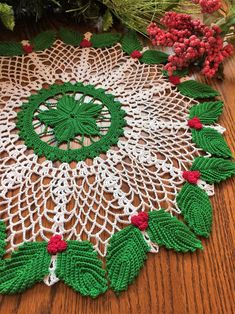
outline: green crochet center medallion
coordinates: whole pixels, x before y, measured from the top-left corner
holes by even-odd
[[[61,85],[55,84],[40,90],[35,94],[30,96],[27,103],[22,104],[21,110],[18,114],[18,119],[17,126],[20,131],[20,137],[24,140],[27,147],[33,149],[38,156],[44,156],[51,161],[58,160],[64,162],[79,161],[95,157],[102,153],[104,153],[113,145],[117,144],[119,138],[123,133],[123,128],[126,123],[124,119],[125,111],[121,109],[121,104],[114,100],[114,96],[110,94],[106,94],[104,90],[90,85],[84,85],[80,82],[75,84],[69,83],[65,83]]]

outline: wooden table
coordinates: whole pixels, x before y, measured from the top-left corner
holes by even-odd
[[[0,296],[0,314],[22,314],[26,313],[39,314],[76,314],[93,314],[130,313],[199,314],[204,313],[223,314],[232,314],[235,308],[233,290],[234,292],[233,261],[234,233],[235,217],[234,212],[235,190],[234,179],[230,179],[215,188],[215,195],[212,199],[214,214],[213,231],[211,237],[203,241],[204,251],[184,255],[161,249],[159,255],[150,254],[144,268],[135,282],[129,287],[128,291],[117,296],[110,290],[96,299],[84,298],[62,283],[58,283],[51,288],[42,283],[36,285],[22,294],[11,296]],[[235,129],[234,125],[235,107],[235,57],[225,65],[226,76],[225,81],[207,80],[207,83],[212,85],[220,92],[225,104],[224,112],[220,120],[220,124],[228,129],[224,136],[233,152],[235,152],[235,144],[234,140]],[[57,28],[59,23],[55,21],[44,20],[41,24],[19,25],[16,33],[1,30],[0,40],[21,40],[35,35],[39,32],[51,28]]]

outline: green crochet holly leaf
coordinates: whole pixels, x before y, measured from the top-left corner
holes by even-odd
[[[47,276],[49,272],[49,268],[51,257],[48,253],[46,248],[48,244],[45,242],[33,242],[29,243],[25,243],[19,247],[18,251],[13,252],[10,258],[4,260],[4,264],[1,268],[0,285],[0,294],[12,294],[21,292],[38,282],[43,280],[45,276]]]
[[[53,109],[42,111],[38,116],[39,120],[43,122],[48,126],[51,126],[54,130],[55,137],[58,143],[67,142],[74,139],[78,134],[83,135],[100,135],[100,128],[96,122],[100,114],[102,109],[102,105],[97,104],[93,102],[93,100],[88,103],[84,103],[84,95],[78,100],[71,96],[65,95],[60,98],[57,104],[57,109]]]
[[[187,68],[180,70],[174,70],[172,75],[175,76],[183,77],[188,75],[189,72]],[[168,72],[167,70],[162,70],[163,75],[167,77],[169,77]]]
[[[194,232],[196,234],[200,236],[207,237],[210,235],[212,224],[212,209],[209,197],[206,192],[196,185],[187,183],[185,183],[183,187],[177,196],[177,204],[181,211],[181,212],[189,226]]]
[[[206,102],[195,105],[190,109],[190,119],[195,118],[193,117],[198,117],[203,124],[211,124],[217,121],[222,112],[223,108],[223,102],[221,101],[216,101],[214,102]]]
[[[2,221],[0,221],[0,265],[2,261],[1,260],[3,257],[5,253],[5,249],[6,245],[5,241],[6,237],[6,227],[4,222]]]
[[[195,170],[199,171],[201,175],[200,178],[205,181],[209,183],[209,184],[218,183],[221,181],[231,177],[231,176],[235,175],[235,163],[231,161],[220,158],[210,157],[212,158],[201,157],[197,157],[194,161],[191,170]]]
[[[147,64],[163,64],[167,62],[168,61],[168,57],[169,55],[161,51],[153,50],[149,50],[145,51],[140,59],[141,62]]]
[[[0,42],[0,55],[3,56],[14,56],[23,55],[24,53],[21,43],[13,42]]]
[[[149,224],[147,232],[152,242],[156,243],[161,246],[165,246],[168,249],[173,249],[178,252],[183,252],[194,251],[198,248],[202,249],[201,243],[184,223],[177,219],[178,218],[173,217],[162,209],[160,210],[156,210],[149,213]]]
[[[31,44],[33,45],[34,49],[34,51],[41,51],[51,47],[52,46],[54,42],[56,37],[56,33],[53,31],[46,31],[41,33],[31,40]]]
[[[188,97],[197,99],[198,98],[208,98],[217,96],[220,94],[215,90],[213,89],[208,85],[200,83],[194,80],[188,80],[177,85],[177,87],[180,93]]]
[[[124,35],[121,41],[121,43],[123,51],[127,53],[127,54],[131,54],[133,51],[137,50],[139,51],[143,49],[143,47],[140,41],[137,36],[136,32],[134,31],[129,31],[128,33]]]
[[[79,31],[72,30],[62,27],[61,27],[59,31],[59,36],[64,43],[68,45],[77,46],[79,46],[81,41],[83,40],[83,35],[78,32]]]
[[[131,225],[114,234],[111,238],[108,248],[106,261],[106,266],[111,287],[115,292],[119,292],[127,289],[128,285],[132,283],[139,273],[140,269],[144,266],[143,265],[146,258],[146,253],[150,250],[144,239],[142,234],[139,229]]]
[[[15,25],[14,17],[14,13],[12,7],[5,3],[0,3],[0,19],[5,27],[11,30],[13,30]]]
[[[205,151],[219,157],[223,157],[225,158],[232,157],[232,154],[228,146],[223,137],[219,132],[212,128],[206,127],[204,127],[200,130],[192,129],[192,138],[193,142],[195,142],[197,146],[201,148]]]
[[[107,281],[105,277],[105,271],[102,267],[102,262],[98,259],[97,254],[94,250],[91,244],[87,241],[80,242],[70,240],[72,241],[67,241],[68,245],[67,249],[63,252],[58,254],[57,257],[56,273],[57,277],[63,281],[69,286],[84,296],[96,297],[107,290]]]
[[[115,44],[120,41],[121,35],[117,33],[106,33],[102,34],[93,34],[90,40],[91,44],[92,42],[92,47],[97,48],[101,48],[110,47],[114,45]]]

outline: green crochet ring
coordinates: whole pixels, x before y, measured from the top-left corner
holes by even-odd
[[[126,113],[121,108],[121,104],[114,100],[114,95],[106,94],[103,89],[98,89],[91,85],[84,85],[81,83],[65,83],[61,85],[56,84],[52,85],[47,89],[43,88],[36,94],[30,96],[28,102],[23,105],[18,115],[18,119],[17,126],[20,131],[19,135],[24,140],[27,147],[33,149],[38,156],[44,156],[48,159],[53,161],[58,160],[62,162],[80,161],[89,158],[93,158],[107,151],[113,145],[117,144],[119,138],[123,133],[123,128],[126,124],[124,117]],[[71,148],[71,143],[75,143],[77,148]]]

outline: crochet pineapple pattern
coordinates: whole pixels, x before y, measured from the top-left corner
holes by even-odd
[[[230,150],[223,137],[224,128],[217,123],[224,107],[218,93],[207,85],[199,83],[189,78],[187,71],[179,71],[170,77],[163,69],[168,57],[167,53],[143,47],[135,33],[119,34],[84,34],[62,28],[58,33],[47,31],[30,40],[19,43],[0,43],[0,103],[1,107],[0,126],[1,165],[0,172],[0,251],[1,255],[0,280],[0,293],[5,294],[19,293],[39,281],[51,286],[60,280],[85,296],[95,297],[106,291],[109,287],[118,293],[128,288],[138,274],[150,252],[157,253],[160,246],[183,253],[203,248],[199,237],[209,237],[212,227],[212,209],[209,197],[214,194],[214,184],[226,179],[235,173],[235,169]],[[106,259],[106,268],[101,262]]]

